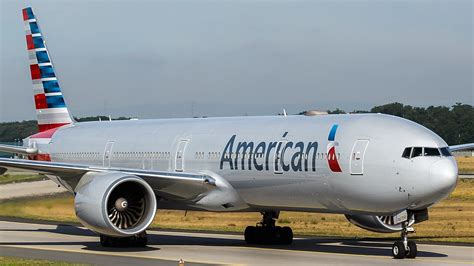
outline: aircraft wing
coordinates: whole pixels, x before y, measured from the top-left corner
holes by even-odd
[[[449,146],[449,150],[452,152],[453,151],[458,151],[463,150],[474,149],[474,143],[466,143],[468,144],[463,144],[451,146]]]
[[[0,152],[11,153],[29,155],[33,155],[38,153],[38,150],[35,148],[31,148],[20,146],[8,145],[4,145],[0,144]]]
[[[99,173],[108,172],[119,172],[125,175],[132,175],[137,176],[145,180],[152,187],[156,194],[169,198],[182,199],[180,200],[192,199],[203,193],[215,188],[216,184],[215,179],[208,175],[204,174],[187,173],[132,169],[125,168],[103,167],[64,163],[37,161],[18,159],[6,159],[0,158],[0,174],[4,173],[8,170],[19,170],[33,173],[46,175],[54,181],[64,186],[73,192],[77,184],[83,175],[90,172],[95,172]],[[54,177],[58,177],[57,181]]]

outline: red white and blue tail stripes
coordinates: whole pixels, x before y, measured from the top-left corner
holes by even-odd
[[[29,56],[31,77],[33,83],[34,97],[37,114],[39,130],[41,132],[68,124],[72,123],[71,117],[66,105],[58,82],[54,70],[51,60],[42,35],[35,16],[32,11],[31,7],[22,9],[25,26],[27,47]]]

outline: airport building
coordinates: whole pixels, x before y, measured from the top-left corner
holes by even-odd
[[[456,151],[452,152],[455,157],[474,157],[474,149],[469,149],[471,150]]]

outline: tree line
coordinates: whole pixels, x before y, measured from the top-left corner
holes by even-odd
[[[428,128],[436,133],[440,136],[450,145],[474,142],[474,107],[470,105],[458,103],[450,107],[444,106],[415,107],[398,103],[391,103],[374,107],[368,111],[362,110],[357,110],[350,113],[381,113],[393,115],[408,119],[418,123]],[[38,129],[35,119],[28,121],[0,123],[0,142],[16,142],[36,133]],[[93,117],[75,118],[77,122],[96,121],[100,120],[107,121],[110,117],[100,116]],[[338,109],[333,110],[328,110],[328,113],[335,114],[346,113],[344,110]],[[126,120],[131,119],[126,117],[113,118],[113,120]]]

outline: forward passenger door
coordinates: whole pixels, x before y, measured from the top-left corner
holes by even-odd
[[[350,165],[350,169],[351,175],[363,175],[364,173],[364,159],[366,150],[369,143],[369,140],[356,140],[353,147],[351,155]]]

